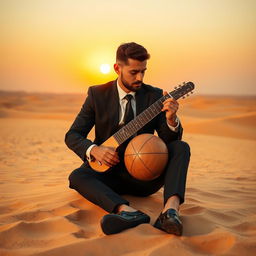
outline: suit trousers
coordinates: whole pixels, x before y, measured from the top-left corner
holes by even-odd
[[[125,204],[129,205],[128,201],[124,199],[121,195],[126,194],[145,197],[155,193],[164,185],[164,205],[170,196],[175,195],[179,195],[181,205],[184,201],[187,172],[190,158],[190,149],[188,144],[183,141],[177,140],[170,143],[167,146],[169,154],[168,162],[164,171],[161,176],[151,181],[143,181],[133,178],[127,171],[123,162],[122,161],[105,172],[97,172],[91,169],[89,165],[84,164],[79,168],[75,169],[69,176],[70,188],[74,189],[89,201],[99,206],[108,212],[116,212],[119,205]]]

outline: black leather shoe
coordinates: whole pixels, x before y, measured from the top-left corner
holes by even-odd
[[[166,232],[170,234],[175,234],[173,235],[181,236],[182,234],[183,228],[181,220],[180,220],[178,212],[174,209],[170,208],[165,212],[160,214],[154,225],[154,227],[155,227]]]
[[[108,214],[103,217],[101,221],[101,227],[103,232],[107,235],[118,233],[126,229],[134,227],[140,224],[147,223],[151,222],[150,221],[150,217],[142,212],[140,211],[132,212],[122,211],[116,214]]]

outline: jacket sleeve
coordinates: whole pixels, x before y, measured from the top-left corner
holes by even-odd
[[[179,124],[177,131],[173,131],[168,127],[166,117],[165,112],[161,112],[156,118],[156,130],[159,137],[167,144],[175,140],[180,140],[182,139],[183,129],[180,121]],[[162,97],[164,91],[160,90],[158,92],[158,98]]]
[[[183,129],[181,123],[180,121],[180,123],[177,131],[173,131],[168,127],[166,119],[165,114],[166,113],[162,112],[157,116],[157,126],[156,130],[158,134],[159,137],[167,144],[175,140],[181,140],[182,138]]]
[[[86,151],[93,143],[91,140],[87,139],[87,136],[90,131],[94,125],[95,123],[95,111],[93,101],[93,97],[92,88],[91,86],[88,90],[88,95],[81,109],[73,123],[68,131],[65,136],[65,142],[68,147],[69,148],[73,151],[84,161],[86,161]]]

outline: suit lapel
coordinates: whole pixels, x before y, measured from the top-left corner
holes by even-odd
[[[117,89],[117,80],[113,81],[113,86],[112,84],[108,101],[109,100],[111,104],[109,104],[110,121],[111,124],[113,124],[112,134],[117,131],[117,130],[119,123],[119,97]]]
[[[137,91],[135,96],[136,100],[136,116],[138,116],[142,111],[146,109],[146,105],[147,101],[145,99],[146,96],[145,91],[143,85],[142,86],[139,91]]]

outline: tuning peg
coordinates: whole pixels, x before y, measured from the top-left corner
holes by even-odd
[[[184,85],[187,83],[183,82],[183,86]]]
[[[192,94],[195,92],[191,91],[191,95]]]
[[[186,96],[187,97],[191,96],[190,95],[189,92]]]
[[[176,85],[174,88],[175,90],[178,89]]]
[[[185,96],[183,96],[182,99],[185,99]]]
[[[182,85],[179,85],[180,88]]]

